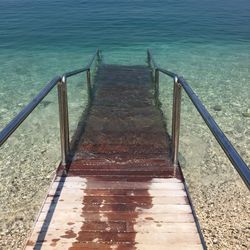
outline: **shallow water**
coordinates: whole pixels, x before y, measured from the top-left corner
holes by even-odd
[[[250,165],[250,72],[250,4],[248,0],[223,0],[219,1],[211,0],[151,1],[147,0],[121,1],[109,0],[103,1],[99,0],[91,1],[77,0],[73,2],[62,0],[51,1],[47,0],[32,1],[28,0],[0,0],[0,63],[1,67],[0,90],[0,130],[8,123],[54,75],[59,75],[66,71],[82,67],[86,64],[98,46],[103,52],[104,61],[108,63],[139,64],[146,62],[146,48],[152,48],[156,61],[163,67],[173,71],[185,77],[245,160]],[[49,177],[60,156],[56,89],[38,108],[0,151],[1,179],[0,192],[3,196],[1,220],[4,220],[10,206],[21,206],[20,201],[29,186],[30,193],[40,190],[38,194],[31,199],[35,201],[41,196],[49,182]],[[211,190],[211,183],[239,181],[237,175],[229,164],[190,103],[184,96],[182,108],[181,161],[198,209],[207,201],[207,196],[195,187],[206,186],[203,190]],[[72,135],[80,114],[78,109],[85,106],[87,100],[85,74],[68,81],[69,97],[70,129]],[[171,128],[172,81],[161,75],[161,99],[169,128]],[[28,183],[27,178],[36,177],[37,172],[41,176],[43,187],[35,185],[35,180]],[[16,194],[13,204],[8,202],[7,196],[12,193]],[[206,216],[199,212],[205,229],[207,229]],[[31,155],[30,160],[20,163],[19,158]],[[24,181],[21,185],[17,179],[21,172]],[[9,189],[10,183],[14,183],[14,189]],[[10,221],[15,217],[11,212]],[[218,197],[223,193],[218,189]],[[246,191],[238,191],[239,195]],[[238,190],[244,190],[243,186]],[[37,201],[37,207],[41,204]]]

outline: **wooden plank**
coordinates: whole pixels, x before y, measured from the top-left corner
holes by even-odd
[[[131,196],[143,196],[154,197],[181,196],[186,196],[186,194],[185,190],[158,190],[138,189],[129,189],[125,190],[119,189],[101,189],[103,190],[95,189],[89,189],[86,193],[84,189],[83,190],[77,189],[50,189],[48,196],[50,197],[55,195],[56,196],[61,196],[67,194],[72,194],[72,192],[74,192],[74,196],[103,196],[114,196],[118,195],[118,196],[122,195]]]
[[[148,178],[143,175],[143,171],[141,176],[118,176],[114,175],[104,176],[98,175],[95,177],[92,176],[88,177],[84,176],[86,177],[75,176],[73,177],[67,176],[69,177],[57,177],[55,178],[55,182],[85,182],[93,180],[110,181],[117,181],[136,182],[132,179],[137,179],[136,183],[137,182],[157,183],[182,183],[182,181],[176,178]],[[125,181],[124,179],[125,177]]]
[[[160,182],[162,183],[141,182],[137,182],[115,181],[111,181],[91,180],[85,179],[85,181],[73,182],[62,182],[64,183],[57,182],[53,183],[52,188],[57,189],[58,185],[63,184],[63,189],[87,189],[85,190],[94,189],[114,189],[118,190],[120,189],[124,190],[131,189],[161,190],[183,190],[185,186],[181,183],[168,183]]]
[[[201,250],[203,249],[201,245],[202,244],[195,244],[175,243],[174,245],[168,246],[161,245],[156,243],[148,244],[147,245],[142,243],[140,244],[133,244],[125,243],[121,244],[117,243],[110,244],[106,243],[93,243],[95,242],[87,243],[68,243],[60,241],[55,240],[51,243],[46,242],[42,244],[41,243],[37,244],[37,248],[41,249],[42,250],[56,250],[61,249],[61,250],[65,249],[80,250],[80,249],[89,250],[97,249],[104,250],[116,249],[123,250],[129,250],[133,249],[142,250],[192,250]],[[29,246],[25,248],[27,249],[25,250],[33,250],[34,248],[33,246]]]
[[[137,223],[122,221],[90,221],[61,223],[61,221],[55,221],[53,222],[38,222],[34,231],[34,232],[38,233],[42,231],[47,231],[48,229],[50,233],[52,233],[59,230],[64,231],[71,230],[75,232],[80,228],[82,228],[82,232],[97,232],[95,231],[102,232],[129,232],[148,233],[152,232],[167,233],[180,233],[184,232],[189,233],[193,232],[196,233],[198,232],[194,223],[165,223],[158,221],[137,222]]]
[[[188,202],[187,197],[183,196],[174,196],[158,197],[146,196],[148,195],[142,196],[125,196],[121,195],[111,196],[90,196],[84,195],[84,197],[82,196],[72,196],[72,194],[70,194],[66,193],[64,196],[55,198],[53,197],[48,197],[45,202],[45,203],[50,204],[51,202],[56,203],[68,202],[69,203],[76,203],[80,202],[96,204],[133,204],[138,206],[147,204],[151,205],[158,204],[188,204]]]
[[[176,180],[178,181],[176,181],[172,178],[159,178],[143,176],[144,175],[137,176],[129,175],[131,176],[121,175],[116,175],[112,174],[108,175],[107,174],[105,175],[94,175],[74,176],[69,176],[66,178],[72,178],[72,180],[69,180],[65,179],[62,177],[57,176],[55,182],[63,181],[70,182],[79,182],[76,180],[74,181],[74,178],[78,177],[81,178],[85,178],[89,180],[90,181],[118,181],[135,182],[139,182],[158,183],[182,183],[182,181],[177,179]]]
[[[73,213],[67,213],[67,223],[81,222],[86,221],[98,221],[96,220],[105,221],[112,221],[110,222],[118,221],[122,221],[135,223],[139,223],[143,222],[147,223],[149,221],[154,221],[164,223],[187,223],[194,222],[193,214],[189,213],[178,213],[174,214],[160,213],[154,214],[156,213],[146,213],[138,215],[136,212],[132,213],[126,212],[110,212],[104,216],[105,215],[98,212],[90,212],[85,215],[81,214]],[[54,222],[59,221],[57,222],[65,223],[65,214],[63,211],[59,211],[53,216],[52,220],[46,218],[48,213],[41,213],[38,220],[40,222],[45,222],[49,221]]]
[[[128,166],[131,168],[135,168],[155,166],[161,166],[166,168],[166,163],[171,161],[165,156],[159,157],[161,156],[157,155],[154,157],[148,159],[142,158],[131,158],[127,161],[118,161],[120,160],[112,161],[105,158],[90,158],[84,157],[80,154],[77,154],[81,152],[76,152],[76,153],[73,158],[73,163],[75,164],[79,164],[83,166],[96,168],[100,168],[100,166],[105,166],[108,168],[118,168],[121,166]]]
[[[144,176],[148,176],[153,178],[156,177],[160,177],[171,178],[176,175],[175,174],[174,169],[158,170],[154,170],[142,171],[137,169],[123,170],[118,169],[116,170],[112,170],[112,173],[110,170],[100,169],[76,169],[77,170],[72,169],[72,171],[70,168],[68,175],[71,176],[71,175],[76,176],[82,176],[84,177],[86,175],[108,175],[112,174],[117,175],[125,175],[129,176],[131,175],[133,176],[140,175],[143,173]]]
[[[67,243],[82,242],[80,243],[88,242],[109,243],[113,242],[122,243],[136,243],[151,244],[155,242],[161,243],[163,245],[170,246],[175,244],[179,242],[187,244],[200,244],[200,241],[198,233],[184,233],[186,232],[178,233],[161,233],[157,232],[143,233],[135,233],[131,232],[125,233],[96,232],[75,232],[70,230],[68,231],[58,231],[53,232],[53,234],[48,233],[46,236],[46,242],[53,242],[54,239],[59,239]],[[39,234],[34,233],[31,238],[30,242],[36,242]],[[42,240],[37,242],[43,242]]]
[[[99,159],[99,161],[95,161],[91,162],[89,158],[87,162],[85,160],[81,160],[80,155],[76,155],[76,160],[72,163],[71,168],[72,169],[91,169],[102,170],[100,169],[107,170],[114,170],[118,169],[123,170],[129,170],[133,171],[134,170],[151,171],[155,171],[171,169],[172,167],[171,161],[162,159],[159,159],[158,162],[155,160],[153,161],[151,157],[145,159],[142,163],[142,159],[138,159],[137,163],[135,159],[131,161],[130,160],[126,161],[114,161],[109,160],[109,162],[102,162],[102,159]]]
[[[140,207],[135,206],[137,205],[129,204],[101,204],[103,205],[95,204],[82,204],[82,202],[71,204],[64,202],[65,203],[55,204],[44,204],[43,208],[41,212],[45,212],[45,213],[56,210],[57,211],[61,210],[67,212],[67,213],[72,212],[81,214],[83,212],[108,212],[112,211],[112,212],[116,211],[131,212],[137,212],[138,214],[145,213],[174,213],[172,214],[181,213],[191,213],[191,209],[189,205],[179,205],[165,204],[161,204],[151,205],[151,207],[146,206],[144,206],[148,208]]]
[[[133,177],[140,176],[142,173],[141,171],[117,171],[116,172],[100,171],[98,172],[90,170],[69,170],[68,175],[69,176],[73,177],[78,176],[82,177],[91,176],[96,176],[94,177],[101,176],[107,176],[105,177],[112,175],[122,176]],[[150,179],[162,177],[160,178],[172,178],[173,176],[177,176],[181,179],[180,173],[178,172],[176,173],[172,170],[171,172],[161,171],[163,172],[157,171],[149,171],[143,172],[143,174],[146,177]]]

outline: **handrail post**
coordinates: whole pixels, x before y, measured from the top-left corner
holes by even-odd
[[[147,50],[147,61],[149,66],[151,67],[151,63],[150,60],[151,62],[150,54],[149,50]]]
[[[69,126],[68,109],[67,90],[67,80],[65,76],[63,76],[61,80],[62,81],[59,81],[57,86],[58,88],[58,94],[59,112],[60,130],[61,150],[61,155],[62,159],[61,161],[63,166],[67,165],[67,159],[69,152]]]
[[[87,69],[86,74],[87,81],[87,85],[88,97],[90,103],[92,99],[92,91],[91,80],[91,76],[90,69]]]
[[[101,58],[101,52],[98,48],[97,53],[97,64],[99,64],[100,63],[102,59]]]
[[[176,75],[174,78],[174,82],[173,101],[172,120],[172,156],[173,164],[174,166],[178,166],[178,160],[179,144],[180,126],[180,122],[181,102],[181,86],[178,81],[178,77]]]
[[[155,77],[154,75],[155,84],[155,99],[158,107],[159,105],[159,71],[156,67],[155,72]]]

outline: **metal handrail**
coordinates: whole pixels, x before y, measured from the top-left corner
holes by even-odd
[[[174,165],[178,165],[179,136],[180,130],[180,124],[181,102],[181,89],[183,88],[186,93],[203,119],[217,141],[234,167],[237,171],[249,190],[250,188],[250,170],[237,151],[215,121],[211,115],[186,81],[183,77],[181,77],[174,73],[164,69],[158,66],[153,57],[152,53],[149,49],[147,52],[149,65],[151,66],[154,72],[155,88],[157,91],[157,99],[159,92],[159,72],[169,76],[174,80],[173,102],[172,125],[172,156]]]
[[[61,77],[59,76],[57,76],[51,80],[39,93],[26,107],[22,109],[18,115],[16,115],[16,117],[8,123],[6,127],[0,132],[0,145],[1,147],[4,143],[11,135],[21,124],[29,115],[36,107],[48,94],[57,84],[61,79]]]
[[[96,58],[99,60],[100,60],[100,51],[98,48],[95,53],[93,55],[89,61],[89,63],[83,68],[68,72],[63,75],[67,78],[69,78],[70,77],[86,71],[89,70],[90,70],[91,67]]]
[[[62,77],[61,81],[58,85],[58,97],[59,101],[61,104],[59,107],[59,114],[60,124],[63,124],[60,127],[61,149],[62,161],[62,165],[67,165],[67,160],[69,153],[70,149],[69,142],[69,125],[68,110],[67,89],[67,79],[71,77],[81,73],[86,72],[88,99],[88,100],[90,104],[92,99],[92,95],[91,74],[90,69],[94,61],[97,59],[98,64],[99,63],[101,59],[100,55],[100,51],[98,48],[90,60],[86,67],[69,72],[65,73]]]
[[[67,78],[78,74],[83,72],[87,72],[87,81],[89,98],[91,98],[91,80],[90,69],[94,61],[97,59],[99,63],[101,58],[99,49],[97,49],[95,53],[89,62],[86,67],[63,74],[63,76],[56,76],[36,95],[34,99],[17,114],[16,117],[11,120],[0,133],[0,148],[8,139],[32,112],[51,91],[57,84],[58,90],[59,116],[60,120],[60,130],[61,142],[62,160],[62,164],[65,165],[67,164],[67,158],[69,151],[69,129],[68,112],[67,89]]]

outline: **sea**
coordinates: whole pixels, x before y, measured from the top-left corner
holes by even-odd
[[[0,0],[0,67],[1,71],[0,84],[0,129],[4,128],[14,117],[38,92],[44,85],[56,75],[60,75],[67,71],[83,67],[88,61],[97,48],[101,49],[105,63],[136,64],[146,64],[146,49],[151,49],[159,65],[184,77],[204,103],[208,110],[214,114],[220,126],[227,132],[231,128],[241,133],[245,144],[238,142],[242,148],[244,159],[250,163],[250,158],[243,149],[250,151],[249,119],[250,113],[250,6],[249,0],[182,0],[178,1],[168,0],[95,0],[91,1],[83,0],[68,1],[64,0]],[[80,86],[76,84],[69,87],[74,94]],[[168,83],[169,91],[172,83]],[[237,140],[232,138],[236,145]],[[46,107],[49,102],[44,102]]]
[[[133,64],[146,64],[147,49],[151,49],[157,63],[166,69],[184,77],[249,166],[250,162],[250,0],[118,0],[52,0],[0,0],[0,131],[4,128],[35,96],[54,76],[85,66],[98,47],[101,51],[104,63]],[[17,176],[13,161],[21,168],[20,157],[24,165],[40,162],[33,175],[42,169],[49,175],[53,168],[49,167],[50,171],[46,172],[47,166],[60,158],[60,149],[57,95],[56,90],[47,97],[13,135],[1,150],[0,161],[1,166],[0,175],[2,180],[7,176]],[[187,173],[191,183],[200,180],[213,181],[214,177],[205,180],[211,170],[215,177],[221,170],[220,158],[225,156],[183,91],[181,123],[180,159],[186,167],[196,165],[209,166],[202,174],[198,167]],[[86,86],[86,78],[83,74],[68,82],[69,99],[70,133],[73,134],[82,110],[87,101]],[[161,74],[160,79],[161,83],[160,87],[162,108],[166,115],[167,124],[171,129],[172,81]],[[232,166],[222,160],[223,173],[232,173]],[[194,181],[192,175],[195,171],[199,173]],[[26,162],[32,152],[31,160]],[[212,158],[213,164],[207,164]],[[59,149],[54,151],[55,144]],[[38,148],[43,146],[43,152]]]

